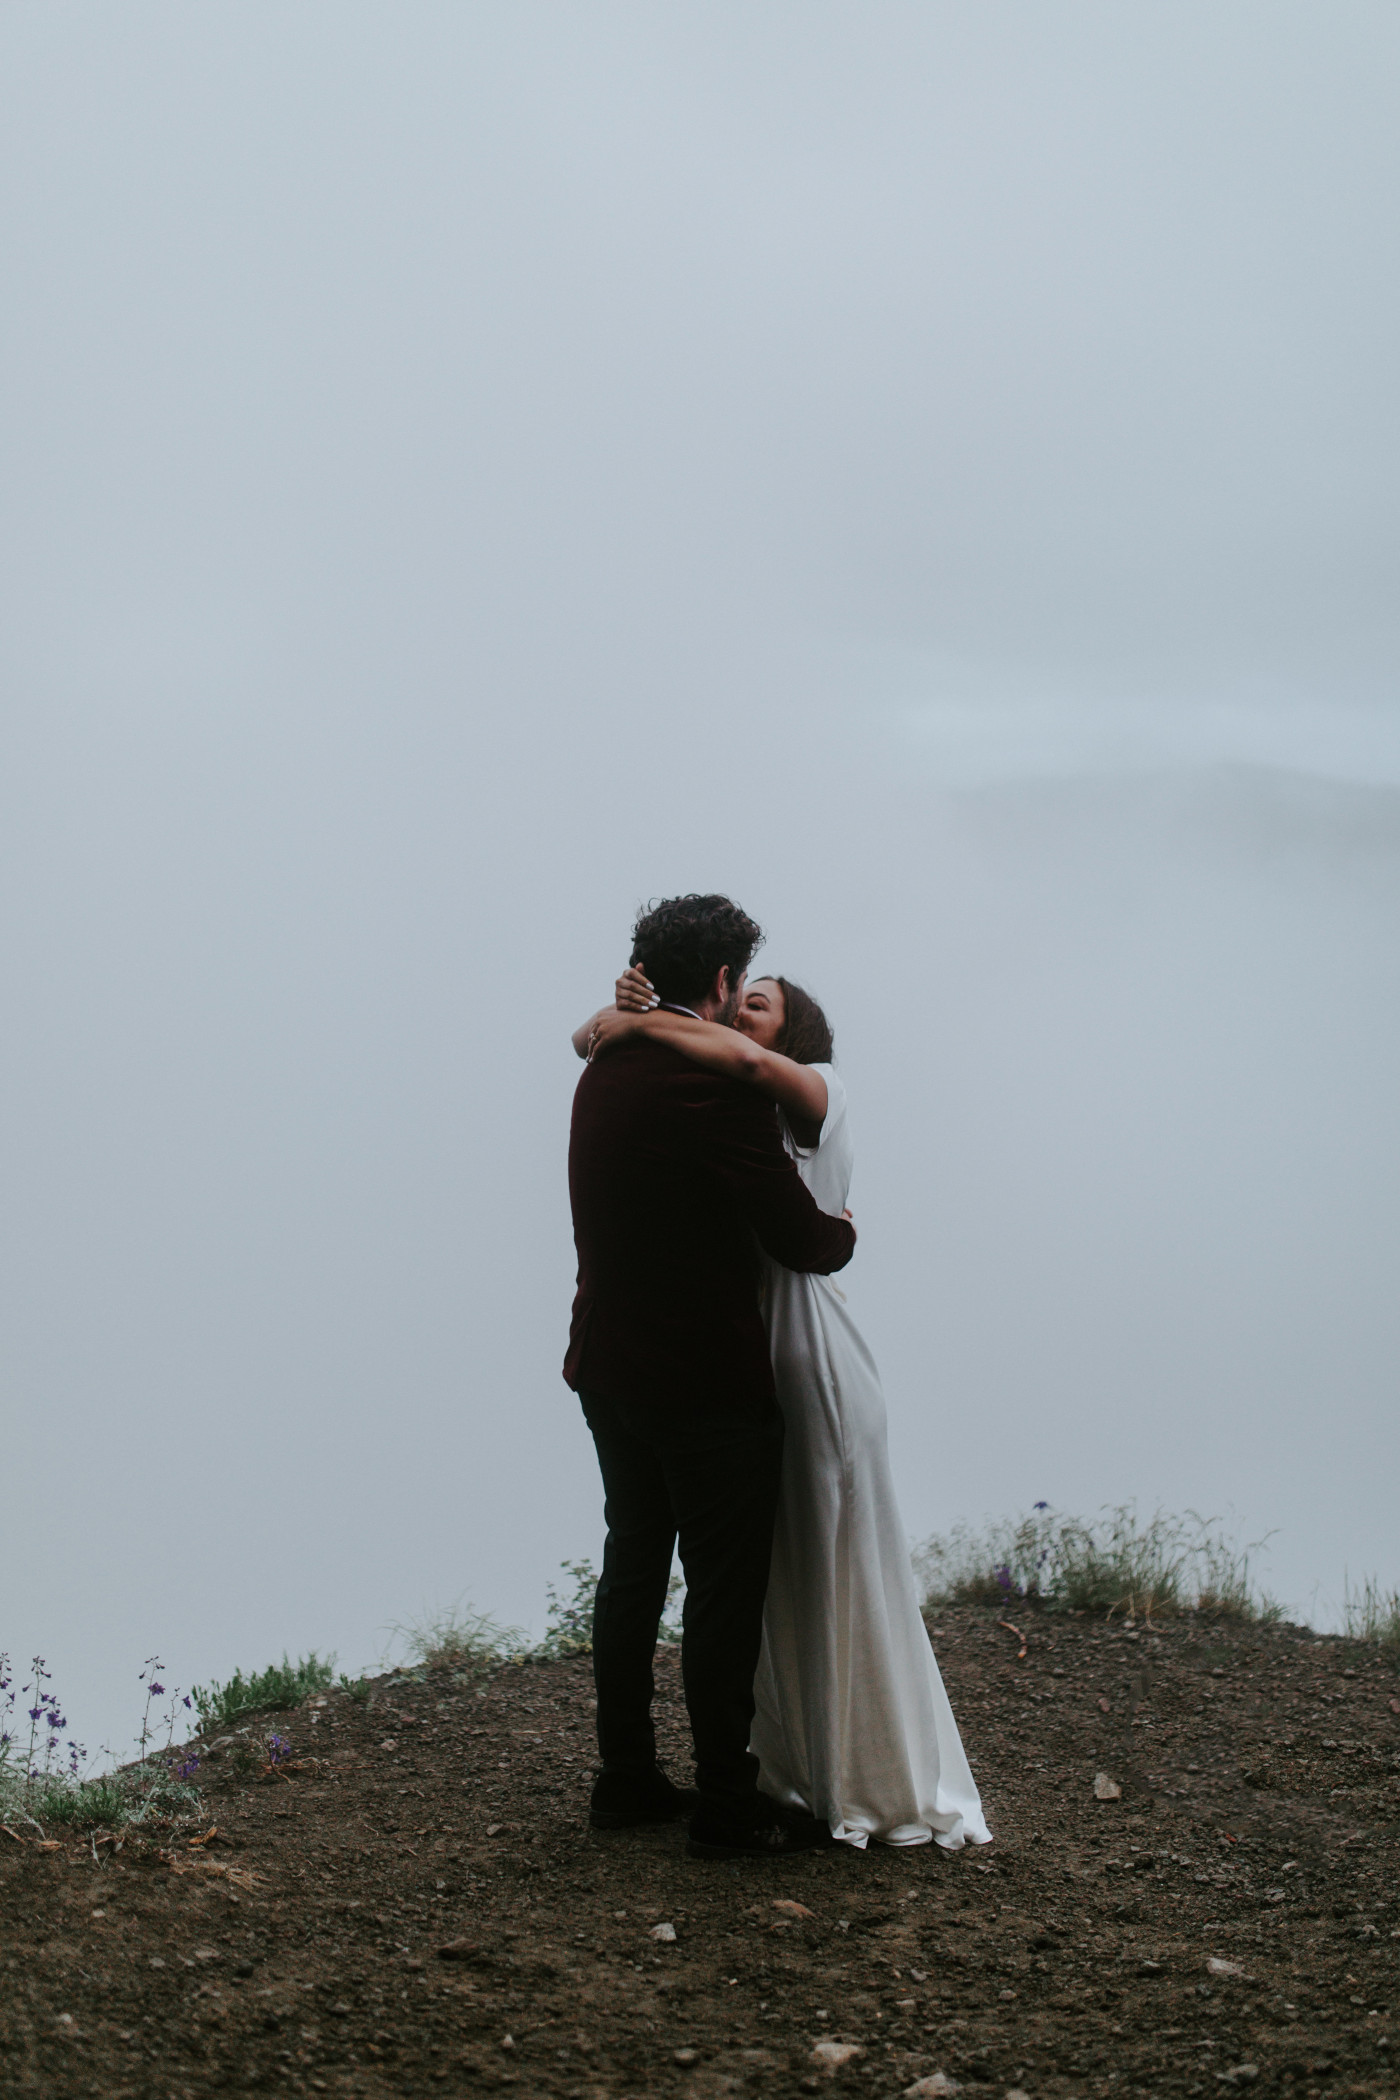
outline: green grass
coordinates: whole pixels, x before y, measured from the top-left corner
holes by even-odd
[[[1190,1611],[1251,1620],[1278,1620],[1281,1609],[1253,1587],[1249,1547],[1240,1547],[1215,1519],[1159,1512],[1144,1520],[1130,1504],[1108,1509],[1091,1521],[1041,1506],[1022,1518],[989,1521],[980,1529],[964,1525],[925,1543],[914,1555],[927,1605],[975,1601],[1011,1607],[1029,1601],[1064,1610],[1148,1618]]]
[[[327,1690],[334,1678],[334,1657],[322,1661],[314,1652],[292,1663],[284,1652],[282,1662],[245,1678],[240,1668],[225,1684],[212,1681],[208,1687],[193,1686],[191,1694],[203,1728],[227,1724],[254,1713],[290,1709],[315,1692]]]
[[[74,1785],[61,1779],[38,1779],[31,1788],[30,1813],[43,1825],[61,1825],[76,1829],[120,1826],[130,1821],[134,1802],[134,1789],[120,1776],[110,1775]]]

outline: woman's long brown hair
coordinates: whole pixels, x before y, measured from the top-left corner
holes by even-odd
[[[832,1062],[834,1047],[832,1030],[820,1005],[805,989],[782,976],[763,980],[775,983],[782,989],[785,1007],[784,1026],[775,1047],[780,1053],[801,1064]]]

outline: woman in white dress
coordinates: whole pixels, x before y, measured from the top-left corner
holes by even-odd
[[[922,1618],[889,1463],[884,1400],[876,1367],[833,1278],[793,1273],[765,1258],[764,1310],[786,1438],[752,1740],[762,1792],[827,1823],[835,1840],[863,1849],[871,1838],[893,1846],[936,1843],[949,1850],[991,1841],[978,1794]],[[630,968],[617,983],[617,1007],[597,1015],[574,1040],[594,1056],[636,1029],[656,1035],[702,1066],[758,1087],[775,1101],[785,1144],[818,1205],[834,1216],[845,1210],[853,1161],[843,1081],[832,1065],[832,1034],[815,1000],[784,978],[760,978],[747,985],[732,1028],[673,1011],[655,1012],[656,996],[642,972]]]

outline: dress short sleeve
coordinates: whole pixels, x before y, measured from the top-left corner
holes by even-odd
[[[784,1117],[784,1125],[788,1132],[788,1142],[798,1158],[809,1159],[814,1157],[843,1125],[846,1114],[847,1099],[843,1081],[831,1064],[816,1062],[809,1069],[821,1073],[827,1088],[827,1111],[815,1145],[803,1146],[797,1144]]]

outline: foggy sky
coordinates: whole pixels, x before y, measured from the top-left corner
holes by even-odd
[[[1400,1582],[1394,1539],[1400,844],[1396,11],[1383,5],[676,5],[129,5],[10,10],[0,26],[4,283],[3,1085],[6,1518],[0,1526],[0,1647],[43,1652],[88,1734],[130,1734],[141,1659],[157,1650],[182,1684],[314,1645],[369,1662],[394,1622],[455,1598],[538,1627],[551,1572],[601,1544],[593,1455],[559,1373],[573,1279],[564,1168],[576,1023],[608,994],[639,902],[687,888],[729,889],[770,931],[760,964],[807,980],[832,1013],[858,1148],[851,1300],[882,1366],[909,1532],[1049,1500],[1234,1511],[1244,1536],[1277,1529],[1264,1575],[1296,1610],[1329,1616],[1348,1570]]]

